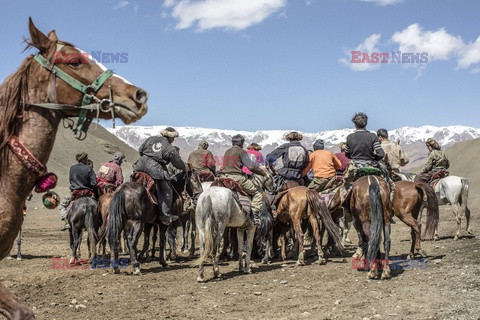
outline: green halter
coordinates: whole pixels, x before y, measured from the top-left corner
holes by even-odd
[[[75,89],[84,94],[82,102],[82,106],[89,105],[94,99],[99,100],[94,95],[113,74],[113,70],[105,70],[100,76],[95,79],[91,85],[86,85],[69,75],[59,68],[53,63],[44,58],[41,54],[37,54],[33,57],[40,65],[48,70]],[[81,131],[86,132],[88,129],[89,122],[87,118],[88,109],[81,109],[79,113],[77,124],[74,130],[76,132]],[[63,45],[57,45],[57,50],[59,51]],[[55,88],[50,89],[55,91]],[[57,101],[50,101],[55,103]]]

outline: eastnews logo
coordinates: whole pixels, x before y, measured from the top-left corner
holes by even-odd
[[[427,269],[428,267],[428,259],[421,259],[417,260],[407,259],[393,257],[389,260],[391,261],[390,270],[404,270]],[[366,259],[356,258],[352,258],[352,269],[380,269],[384,270],[387,269],[389,261],[386,259],[373,259],[369,261]]]
[[[75,52],[67,53],[58,51],[54,51],[52,55],[52,63],[87,63],[91,57],[93,62],[98,63],[128,63],[128,52],[120,52],[115,53],[111,52],[93,51],[90,54],[86,52]]]
[[[390,59],[390,63],[394,64],[401,63],[428,63],[428,53],[415,53],[396,51],[391,51],[391,55],[387,52],[374,52],[370,54],[365,52],[357,51],[351,51],[352,57],[351,63],[389,63],[389,57]]]

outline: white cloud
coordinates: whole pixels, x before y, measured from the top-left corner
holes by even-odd
[[[398,44],[398,51],[417,53],[427,52],[429,61],[434,60],[449,60],[452,56],[457,55],[462,51],[464,44],[461,38],[462,37],[450,35],[443,27],[436,31],[423,31],[419,24],[413,24],[399,32],[395,32],[391,39],[394,43]]]
[[[217,28],[231,30],[242,30],[256,24],[260,23],[274,13],[286,6],[286,0],[188,0],[165,0],[163,6],[171,10],[168,14],[178,21],[175,27],[177,29],[185,29],[193,27],[201,31]]]
[[[113,10],[117,10],[125,7],[129,4],[129,1],[122,0],[118,2],[113,8]]]
[[[380,50],[376,47],[380,39],[381,35],[379,34],[373,34],[368,37],[359,45],[355,49],[344,52],[349,58],[340,58],[340,62],[347,66],[352,70],[357,71],[365,71],[378,69],[380,63],[352,63],[352,55],[351,51],[360,51],[363,53],[368,53],[369,55],[374,52],[380,52]]]
[[[478,37],[476,41],[465,46],[464,51],[462,51],[458,62],[458,67],[463,69],[466,68],[470,67],[472,65],[480,63],[480,37]],[[474,73],[478,73],[479,68],[475,68],[475,69],[471,71]]]
[[[382,6],[386,6],[395,4],[400,3],[401,3],[405,0],[360,0],[363,2],[372,2]]]

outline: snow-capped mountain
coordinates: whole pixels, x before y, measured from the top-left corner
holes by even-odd
[[[268,130],[251,132],[247,131],[224,130],[193,127],[176,127],[180,135],[173,144],[180,148],[182,157],[186,159],[189,153],[196,149],[199,140],[206,140],[210,145],[209,149],[214,155],[221,156],[231,145],[231,137],[236,134],[242,134],[245,138],[246,143],[255,142],[261,145],[263,154],[267,154],[286,141],[282,138],[288,130]],[[428,125],[416,128],[412,127],[404,127],[389,131],[390,140],[399,143],[411,158],[411,163],[405,168],[417,166],[420,160],[426,157],[428,152],[425,146],[425,141],[429,138],[433,138],[439,142],[443,149],[453,146],[455,143],[480,137],[480,128],[475,128],[463,126],[453,126],[437,127]],[[126,126],[108,130],[134,148],[138,148],[147,137],[158,135],[165,126],[152,126],[148,127],[134,126]],[[317,139],[324,139],[326,148],[335,153],[339,151],[337,144],[345,140],[348,134],[352,133],[354,129],[341,129],[312,133],[303,133],[302,144],[308,149],[312,149],[313,142]]]

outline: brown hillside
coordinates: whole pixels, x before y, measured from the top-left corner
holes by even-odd
[[[446,154],[450,162],[450,166],[449,170],[451,174],[468,178],[471,186],[470,193],[470,199],[477,200],[480,193],[480,161],[477,161],[476,157],[480,154],[480,138],[467,141],[461,142],[446,150]]]
[[[58,132],[53,150],[47,166],[48,170],[56,173],[59,179],[57,188],[54,190],[62,197],[68,192],[69,182],[69,170],[70,166],[76,163],[75,156],[78,153],[83,151],[87,152],[94,165],[95,172],[97,172],[103,162],[110,161],[114,152],[119,151],[123,152],[126,157],[122,167],[124,175],[128,174],[132,169],[132,163],[139,158],[138,152],[117,138],[100,125],[91,124],[87,137],[83,142],[75,139],[72,131],[61,127]],[[39,199],[38,194],[34,199]]]

